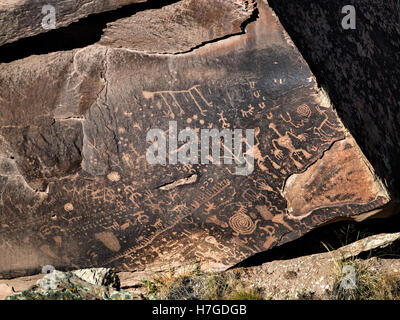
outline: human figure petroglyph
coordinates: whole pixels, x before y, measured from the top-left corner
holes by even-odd
[[[277,129],[275,123],[270,123],[269,126],[279,137],[276,139],[272,139],[272,143],[275,149],[273,152],[274,155],[277,159],[282,160],[284,159],[284,152],[279,148],[286,148],[289,152],[289,157],[299,169],[303,167],[301,163],[294,158],[294,155],[298,156],[301,154],[307,159],[311,158],[312,155],[305,150],[300,148],[296,148],[293,144],[292,138],[299,140],[301,142],[305,142],[307,135],[303,134],[296,135],[290,131],[286,131],[283,136]]]
[[[229,128],[230,126],[231,125],[227,122],[227,118],[223,116],[225,115],[224,114],[222,110],[219,114],[218,112],[217,114],[219,117],[218,123],[222,123],[222,128]]]
[[[216,207],[214,203],[210,202],[208,202],[208,204],[207,202],[205,206],[207,207],[204,210],[204,214],[209,215],[212,211],[216,209]]]
[[[206,100],[200,89],[199,90],[200,85],[196,85],[187,90],[175,90],[177,91],[170,90],[150,92],[148,91],[143,91],[143,96],[147,99],[153,99],[157,94],[161,97],[168,109],[167,115],[174,119],[175,117],[172,104],[168,101],[167,96],[171,97],[174,103],[179,110],[178,116],[186,114],[177,98],[177,94],[183,94],[187,101],[193,102],[203,116],[206,116],[207,111],[201,107],[203,103],[206,107],[210,107],[214,104]]]
[[[250,103],[247,110],[241,110],[242,117],[249,117],[249,115],[254,115],[254,108]]]

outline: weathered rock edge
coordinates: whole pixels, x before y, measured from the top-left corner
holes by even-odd
[[[56,18],[56,29],[62,28],[90,15],[116,9],[129,4],[146,2],[146,0],[78,0],[74,1],[64,0],[25,0],[21,1],[13,0],[8,0],[0,4],[0,46],[4,44],[13,42],[20,39],[34,36],[49,31],[43,28],[42,21],[48,12],[42,14],[42,8],[46,5],[50,5],[55,8]]]

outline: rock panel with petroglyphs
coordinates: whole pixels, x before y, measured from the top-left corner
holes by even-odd
[[[340,120],[325,94],[319,90],[313,74],[272,11],[263,1],[236,1],[224,3],[228,21],[221,21],[219,15],[211,15],[212,5],[205,5],[203,13],[218,32],[211,35],[189,37],[196,29],[188,29],[176,44],[168,40],[171,30],[163,30],[162,23],[153,34],[149,25],[148,41],[131,42],[127,49],[117,20],[105,33],[107,40],[84,48],[29,57],[0,66],[0,274],[8,276],[33,272],[50,263],[58,269],[76,269],[96,266],[113,267],[119,271],[169,267],[199,260],[208,269],[228,268],[250,256],[297,238],[315,227],[338,218],[351,218],[384,207],[390,199]],[[211,158],[208,163],[149,164],[146,157],[149,146],[146,134],[152,129],[161,129],[169,137],[171,121],[180,129],[254,130],[253,141],[244,139],[242,146],[246,161],[234,161],[238,150],[224,140],[221,146],[222,160],[231,157],[231,163]],[[169,17],[192,2],[182,1],[148,13],[150,17]],[[169,151],[167,160],[171,160],[183,145],[183,141]],[[146,10],[131,21],[146,20]],[[247,174],[237,174],[239,167],[247,167]],[[217,28],[219,22],[225,24],[231,20],[231,26]],[[197,39],[197,43],[186,43],[187,38]],[[357,189],[361,180],[369,182]],[[122,26],[129,28],[130,18]],[[209,40],[223,35],[223,40]],[[153,51],[147,46],[155,42]],[[351,173],[350,165],[358,170]],[[236,28],[245,25],[244,31]]]

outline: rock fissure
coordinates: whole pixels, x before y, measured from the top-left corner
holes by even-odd
[[[139,13],[166,8],[174,4],[187,1],[185,0],[157,0],[153,1],[149,0],[146,2],[136,3],[111,11],[91,15],[69,25],[53,30],[26,38],[23,38],[11,43],[6,43],[1,46],[0,63],[8,63],[34,55],[41,55],[53,52],[67,51],[79,48],[85,48],[91,45],[98,43],[102,44],[101,38],[108,25],[125,18],[134,16]],[[150,55],[154,54],[165,55],[169,54],[176,55],[189,53],[208,44],[215,43],[234,36],[244,34],[248,24],[257,20],[258,14],[255,0],[247,1],[240,1],[239,3],[229,0],[232,6],[237,5],[239,10],[251,11],[239,26],[240,31],[221,35],[209,40],[203,41],[183,51],[169,52],[152,52],[144,50],[137,50],[137,52]],[[81,29],[85,29],[85,33],[81,33]]]
[[[167,183],[163,185],[157,187],[156,189],[159,189],[165,191],[169,191],[180,186],[182,186],[196,183],[198,179],[198,175],[197,174],[193,174],[185,178],[179,179],[173,182]]]
[[[281,189],[281,194],[284,195],[287,182],[291,177],[297,175],[302,174],[308,172],[306,171],[324,157],[325,154],[331,150],[335,143],[337,143],[346,139],[346,137],[343,137],[343,138],[333,141],[322,153],[319,157],[318,157],[312,162],[307,165],[305,169],[304,169],[300,172],[294,173],[291,175],[286,177],[283,183],[283,185]]]

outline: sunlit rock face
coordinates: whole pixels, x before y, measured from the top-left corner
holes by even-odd
[[[65,0],[3,0],[0,4],[0,45],[13,42],[19,39],[34,36],[46,32],[55,28],[58,29],[69,25],[74,22],[93,14],[116,9],[122,6],[135,3],[143,3],[147,0],[77,0],[73,1]],[[55,18],[53,23],[53,13]]]
[[[326,93],[319,89],[312,72],[269,6],[263,1],[195,1],[183,0],[159,9],[150,9],[109,24],[100,41],[82,48],[33,56],[0,65],[0,274],[6,276],[36,272],[44,265],[53,265],[61,270],[101,266],[118,270],[161,269],[198,261],[207,269],[228,268],[253,255],[295,239],[320,225],[342,218],[355,218],[378,211],[390,202],[391,198],[350,134],[339,119]],[[203,134],[216,133],[216,139],[204,139]]]

